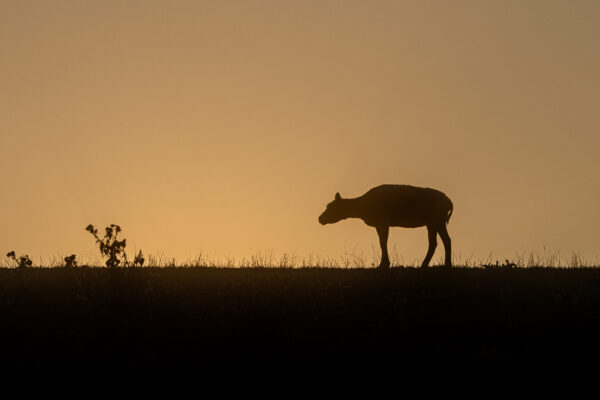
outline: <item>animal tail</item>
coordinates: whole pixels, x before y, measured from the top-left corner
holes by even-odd
[[[446,224],[448,224],[451,216],[452,216],[453,212],[453,204],[451,200],[449,199],[448,198],[449,205],[449,209],[448,214],[446,218]]]

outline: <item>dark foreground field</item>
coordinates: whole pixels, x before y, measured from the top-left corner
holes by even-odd
[[[549,369],[583,368],[596,363],[600,354],[600,269],[429,269],[397,268],[385,273],[374,270],[153,268],[109,270],[100,268],[56,269],[0,270],[0,378],[42,376],[176,376],[227,373],[269,377],[278,374],[305,373],[393,374],[407,370],[418,371],[494,368]]]

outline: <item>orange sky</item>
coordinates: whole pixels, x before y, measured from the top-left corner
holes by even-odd
[[[338,257],[348,250],[371,260],[378,243],[376,233],[357,219],[323,227],[316,220],[336,191],[351,198],[383,182],[435,187],[447,193],[456,206],[449,226],[456,257],[480,259],[514,257],[516,253],[556,249],[567,259],[574,250],[593,260],[600,255],[599,115],[600,95],[600,3],[595,1],[149,1],[4,1],[0,3],[0,167],[0,250],[44,259],[74,253],[86,258],[98,252],[84,226],[120,223],[131,246],[184,260],[202,253],[218,258],[240,258],[267,251]],[[419,262],[427,249],[426,230],[394,228],[389,243],[408,262]],[[433,261],[439,262],[444,254],[440,245]]]

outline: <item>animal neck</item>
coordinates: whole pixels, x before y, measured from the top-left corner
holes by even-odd
[[[362,218],[362,210],[360,198],[350,198],[348,199],[344,199],[343,201],[346,218]]]

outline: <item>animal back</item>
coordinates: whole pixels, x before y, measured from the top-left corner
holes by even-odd
[[[449,212],[452,207],[450,199],[442,192],[435,189],[418,187],[407,185],[381,185],[370,190],[362,196],[364,221],[369,225],[374,226],[383,225],[405,227],[418,227],[431,224],[438,224],[447,221]]]

